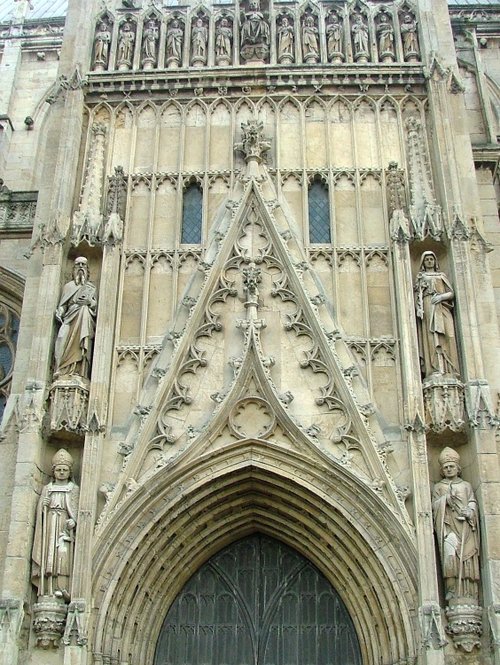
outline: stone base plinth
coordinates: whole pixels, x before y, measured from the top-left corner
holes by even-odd
[[[40,601],[33,606],[33,626],[36,637],[36,645],[41,648],[48,649],[52,648],[57,649],[64,632],[67,613],[67,605],[61,600],[48,596],[44,596],[38,599]]]
[[[465,423],[464,400],[464,389],[463,384],[454,377],[447,376],[439,374],[435,374],[425,379],[423,383],[423,390],[425,410],[425,419],[427,427],[437,432],[441,432],[447,429],[454,431],[460,431]]]
[[[87,416],[89,389],[89,381],[79,376],[63,376],[55,380],[50,389],[50,426],[51,430],[55,431],[63,429],[81,434],[87,430]]]
[[[451,637],[456,647],[469,653],[476,647],[480,648],[480,638],[482,634],[482,608],[477,605],[464,605],[455,605],[451,607],[447,607],[445,612],[448,622],[446,631]]]

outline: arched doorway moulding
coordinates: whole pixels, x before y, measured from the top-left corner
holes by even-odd
[[[191,576],[214,554],[227,545],[250,534],[259,532],[282,541],[310,560],[339,593],[352,618],[361,644],[363,663],[391,663],[415,656],[417,627],[416,552],[413,539],[385,504],[355,476],[342,467],[322,468],[313,460],[299,452],[286,450],[268,442],[241,441],[214,452],[209,452],[186,464],[176,463],[151,475],[130,494],[99,529],[94,550],[94,627],[93,650],[96,662],[103,656],[115,658],[122,663],[148,665],[153,662],[155,645],[168,609]]]

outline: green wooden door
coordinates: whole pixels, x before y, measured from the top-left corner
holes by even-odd
[[[323,575],[307,560],[295,551],[276,540],[257,534],[234,543],[211,558],[189,581],[170,608],[162,627],[156,650],[155,665],[361,665],[360,649],[353,624],[341,599]]]

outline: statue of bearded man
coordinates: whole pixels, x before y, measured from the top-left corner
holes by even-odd
[[[56,311],[56,319],[61,323],[55,345],[55,377],[75,375],[85,378],[89,378],[90,364],[92,345],[95,329],[95,321],[97,305],[95,286],[89,281],[89,272],[87,258],[79,257],[75,259],[73,271],[73,280],[64,285],[60,301]]]

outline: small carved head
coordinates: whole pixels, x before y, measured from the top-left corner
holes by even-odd
[[[441,475],[445,478],[452,479],[461,475],[460,456],[455,450],[449,447],[445,447],[439,456],[439,461],[441,469]]]
[[[77,257],[74,262],[73,273],[73,278],[76,283],[82,283],[86,282],[89,278],[89,273],[88,262],[85,257]]]

